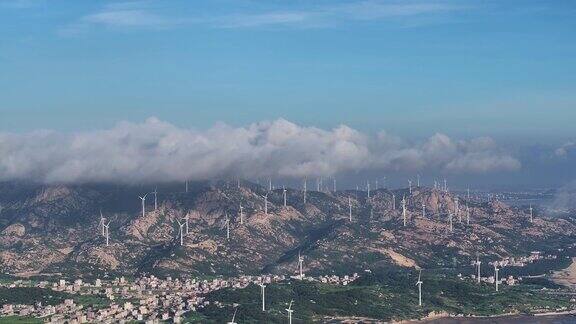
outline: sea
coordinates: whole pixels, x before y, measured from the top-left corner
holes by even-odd
[[[427,324],[576,324],[576,315],[555,315],[539,316],[519,315],[517,316],[509,316],[485,318],[445,318],[437,319],[421,322]]]

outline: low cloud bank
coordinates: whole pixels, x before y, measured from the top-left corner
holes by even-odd
[[[236,127],[220,124],[203,131],[181,128],[155,118],[150,118],[142,123],[122,122],[111,129],[67,134],[50,131],[39,131],[22,134],[0,133],[0,180],[30,180],[47,183],[102,182],[121,182],[125,183],[181,181],[185,179],[196,180],[229,177],[279,177],[294,178],[308,176],[332,176],[340,173],[372,170],[393,171],[431,171],[457,174],[482,173],[517,170],[521,167],[520,162],[497,146],[492,139],[484,137],[466,141],[453,139],[443,134],[436,134],[419,143],[413,143],[383,132],[372,136],[343,125],[330,130],[301,126],[282,119],[269,122],[258,122],[245,127]]]

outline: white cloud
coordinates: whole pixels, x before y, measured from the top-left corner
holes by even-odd
[[[568,153],[573,150],[576,149],[576,142],[570,141],[564,144],[556,149],[554,153],[555,153],[556,157],[564,158],[567,157]]]
[[[479,139],[468,141],[455,141],[442,134],[436,134],[423,143],[412,144],[383,132],[375,136],[369,136],[344,125],[328,130],[312,127],[304,127],[282,119],[270,122],[262,122],[236,128],[221,123],[205,131],[180,128],[151,117],[143,123],[120,123],[112,129],[71,134],[64,134],[48,131],[20,134],[0,133],[0,180],[27,179],[43,182],[83,182],[98,181],[123,182],[178,181],[184,179],[206,179],[233,176],[249,178],[263,176],[296,177],[325,175],[368,170],[399,170],[403,171],[428,170],[457,173],[477,173],[519,169],[520,163],[510,155],[498,149],[495,143],[489,139]]]

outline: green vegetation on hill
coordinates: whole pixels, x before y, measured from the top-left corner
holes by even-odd
[[[453,314],[470,314],[484,316],[514,312],[527,313],[570,306],[569,300],[537,285],[511,286],[501,286],[501,291],[495,292],[493,286],[486,284],[477,285],[473,282],[436,274],[427,274],[423,276],[423,307],[418,307],[417,272],[400,269],[382,269],[364,275],[355,282],[347,286],[339,286],[295,280],[269,285],[266,289],[266,312],[261,312],[261,292],[259,286],[251,285],[245,289],[227,289],[214,292],[206,297],[212,303],[200,311],[202,318],[195,321],[206,323],[219,323],[231,320],[234,305],[239,305],[237,320],[244,323],[256,323],[260,322],[275,323],[285,322],[287,318],[286,309],[290,300],[294,300],[294,324],[337,317],[362,317],[388,321],[393,320],[422,318],[433,311],[446,311]],[[220,302],[223,306],[218,306],[213,302]]]
[[[44,322],[40,319],[25,317],[13,316],[9,316],[7,317],[0,317],[0,324],[40,324]]]
[[[29,287],[5,288],[0,286],[0,306],[6,304],[20,304],[33,305],[36,303],[40,302],[44,305],[55,305],[63,302],[65,299],[72,298],[72,295],[63,292],[59,292],[48,289]]]

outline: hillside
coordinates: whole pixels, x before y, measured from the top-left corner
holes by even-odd
[[[429,188],[421,188],[372,191],[369,199],[364,191],[307,192],[305,205],[303,191],[290,189],[286,193],[287,206],[283,207],[283,191],[279,188],[268,193],[268,215],[264,206],[265,188],[246,182],[239,187],[234,182],[196,183],[185,193],[179,186],[169,185],[158,188],[158,209],[154,208],[154,194],[147,194],[146,213],[142,215],[140,196],[153,191],[154,187],[137,187],[105,185],[43,186],[28,184],[2,183],[0,189],[0,269],[4,273],[20,275],[63,273],[69,275],[96,276],[104,273],[134,275],[145,273],[191,275],[234,275],[242,273],[296,273],[298,252],[304,257],[304,272],[345,274],[379,266],[394,265],[404,267],[438,268],[467,263],[478,256],[490,260],[511,255],[526,254],[533,250],[551,249],[574,241],[576,234],[576,220],[570,217],[556,218],[539,215],[531,223],[528,211],[507,206],[497,201],[482,202]],[[188,232],[180,245],[178,221],[188,215]],[[107,247],[100,223],[100,209],[109,226],[110,240]],[[406,227],[403,223],[401,198],[406,197]],[[227,239],[226,218],[230,220],[230,239]],[[449,230],[449,214],[453,214],[453,231]],[[349,198],[352,206],[352,221],[349,220]],[[243,225],[239,215],[240,204],[243,209]],[[460,212],[455,214],[457,198]],[[469,225],[466,206],[470,212]]]

